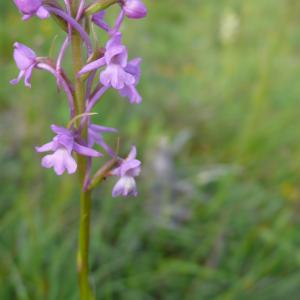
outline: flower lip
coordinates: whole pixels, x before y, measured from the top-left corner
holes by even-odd
[[[136,183],[134,178],[129,176],[123,176],[125,177],[121,177],[115,185],[113,189],[112,194],[113,197],[122,196],[126,197],[129,196],[134,196],[136,197],[138,193],[137,190]]]
[[[100,79],[101,83],[105,86],[109,86],[110,85],[114,88],[118,90],[122,89],[127,85],[131,85],[135,83],[135,79],[134,76],[129,73],[128,73],[120,66],[116,64],[109,64],[105,70],[100,73]]]
[[[52,168],[53,166],[55,173],[59,176],[63,174],[66,169],[69,174],[72,174],[76,172],[77,168],[77,164],[75,160],[72,156],[67,150],[63,148],[59,148],[52,154],[46,155],[42,160],[42,166],[46,168]]]

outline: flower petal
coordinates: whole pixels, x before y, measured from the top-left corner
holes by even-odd
[[[31,17],[32,19],[32,15],[30,14],[24,14],[22,18],[23,21],[26,21],[30,19]]]
[[[114,133],[119,131],[118,130],[114,128],[110,127],[109,127],[93,124],[92,123],[89,127],[90,130],[91,128],[93,132],[94,131],[98,133],[110,132]]]
[[[42,6],[39,6],[41,7],[37,10],[36,14],[39,18],[44,19],[48,18],[50,15],[48,11]]]
[[[49,154],[42,158],[42,163],[41,161],[42,166],[46,168],[50,168],[53,167],[54,163],[53,156],[55,154]]]
[[[132,145],[131,149],[128,155],[126,160],[130,160],[135,159],[137,154],[137,150],[135,145]]]
[[[53,161],[54,171],[55,171],[58,176],[59,174],[59,176],[63,174],[65,170],[64,157],[65,157],[66,149],[58,149],[53,155]]]
[[[75,142],[74,145],[73,150],[80,154],[84,156],[95,157],[99,157],[104,155],[101,153],[91,148],[84,146],[81,145]]]
[[[31,84],[30,80],[31,82],[32,73],[34,66],[34,65],[30,66],[25,72],[25,77],[24,81],[25,85],[26,86],[30,88],[31,88]]]
[[[18,77],[10,81],[10,83],[14,85],[18,84],[20,80],[21,80],[25,73],[26,72],[22,70],[22,71],[19,72]]]
[[[34,51],[30,48],[26,46],[23,44],[17,42],[15,43],[14,44],[14,59],[18,68],[21,70],[24,70],[31,66],[35,61],[36,57],[36,55]]]
[[[131,196],[137,196],[137,190],[136,183],[134,178],[129,176],[125,176],[123,177],[122,177],[118,180],[113,189],[112,194],[113,197],[122,196],[126,196],[124,197]]]
[[[64,154],[64,166],[67,170],[68,173],[71,174],[75,173],[77,169],[77,164],[75,160],[71,155],[66,152]]]
[[[140,65],[142,61],[142,59],[140,58],[135,58],[128,62],[128,63],[125,69],[125,71],[133,75],[134,75],[136,83],[136,84],[140,81],[141,69]]]
[[[114,88],[118,90],[123,89],[125,85],[130,85],[135,83],[135,79],[134,76],[124,71],[124,70],[121,66],[114,64],[110,64],[112,65],[108,65],[106,69],[100,74],[100,79],[101,83],[105,86],[109,86],[110,85]]]
[[[122,164],[120,168],[122,169],[120,170],[121,176],[129,175],[130,176],[135,177],[139,175],[141,171],[141,163],[140,161],[135,159],[126,161],[128,160],[126,159]]]
[[[127,66],[128,54],[126,46],[120,45],[111,48],[105,52],[105,58],[106,64],[112,64],[110,63],[118,64],[123,67]]]
[[[36,151],[39,152],[44,152],[51,151],[55,150],[53,148],[53,142],[48,142],[50,143],[47,143],[39,147],[35,147]]]
[[[115,47],[121,45],[122,45],[122,34],[120,32],[116,32],[111,39],[107,42],[106,47],[107,51],[108,50],[113,47]]]
[[[80,70],[78,74],[79,76],[91,71],[96,70],[100,68],[105,65],[105,61],[104,57],[101,58],[96,60],[86,65]]]
[[[57,134],[62,134],[69,135],[71,134],[70,130],[64,127],[53,124],[50,127],[53,132]]]
[[[134,85],[130,85],[128,86],[124,86],[124,88],[120,90],[119,91],[119,92],[122,97],[126,97],[128,98],[130,103],[133,104],[140,104],[142,102],[142,98],[141,96]]]

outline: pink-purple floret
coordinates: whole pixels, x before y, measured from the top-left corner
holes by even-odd
[[[15,85],[16,84],[24,77],[24,82],[27,87],[31,87],[31,80],[32,72],[37,62],[36,61],[36,55],[34,51],[28,47],[20,43],[16,42],[14,45],[14,59],[19,70],[19,74],[17,78],[10,81],[10,83]]]
[[[133,146],[128,156],[121,162],[120,166],[113,170],[112,174],[120,178],[114,187],[112,193],[113,197],[122,196],[137,196],[137,189],[135,179],[140,174],[141,170],[141,162],[136,159],[137,151],[135,146]]]
[[[53,168],[57,175],[62,175],[66,171],[70,174],[76,173],[77,168],[77,164],[75,160],[72,155],[75,152],[81,155],[85,156],[94,157],[98,157],[102,156],[102,154],[88,146],[80,143],[76,139],[76,132],[66,128],[55,125],[52,125],[51,128],[56,135],[51,142],[45,144],[40,147],[36,147],[36,152],[54,152],[45,156],[42,160],[42,166],[46,168]]]

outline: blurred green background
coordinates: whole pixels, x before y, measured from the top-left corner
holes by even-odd
[[[265,300],[300,299],[300,123],[299,119],[300,71],[300,2],[296,0],[152,0],[148,0],[149,17],[141,21],[127,20],[123,28],[125,42],[129,45],[131,57],[143,56],[143,77],[139,88],[144,100],[142,106],[130,106],[113,91],[109,92],[107,99],[97,106],[98,115],[93,119],[101,124],[119,127],[123,154],[127,153],[132,143],[137,144],[144,167],[139,183],[139,198],[112,199],[110,190],[115,180],[110,180],[94,194],[91,245],[92,283],[98,299],[151,300]],[[34,146],[47,142],[52,136],[49,125],[53,123],[64,125],[68,121],[66,102],[63,94],[57,95],[54,78],[42,72],[34,72],[32,90],[26,89],[22,82],[15,88],[7,83],[18,73],[12,58],[13,41],[23,42],[42,56],[48,55],[51,48],[54,55],[63,37],[54,22],[33,19],[23,24],[12,1],[0,1],[0,61],[1,75],[0,98],[0,300],[61,300],[78,299],[76,268],[75,264],[79,207],[77,182],[73,176],[56,177],[53,172],[40,168],[40,156],[35,153]]]

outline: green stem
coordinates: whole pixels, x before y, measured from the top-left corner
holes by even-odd
[[[83,187],[85,178],[87,164],[87,160],[85,157],[78,155],[78,169],[81,189],[80,202],[80,216],[79,239],[77,258],[77,265],[80,293],[80,300],[95,300],[89,281],[89,248],[90,224],[91,202],[91,191],[85,191]],[[82,67],[83,63],[82,40],[77,32],[73,32],[72,37],[72,50],[73,68],[75,84],[75,105],[76,115],[84,113],[85,107],[85,86],[83,81],[77,77],[77,74]],[[73,15],[75,15],[79,4],[79,0],[74,0],[71,2]],[[82,138],[86,139],[87,130],[86,129],[82,131]]]
[[[92,292],[89,281],[89,253],[90,221],[91,199],[91,193],[82,190],[80,200],[80,221],[79,238],[79,242],[77,258],[77,266],[79,279],[80,295],[80,300],[90,300],[95,299]]]

